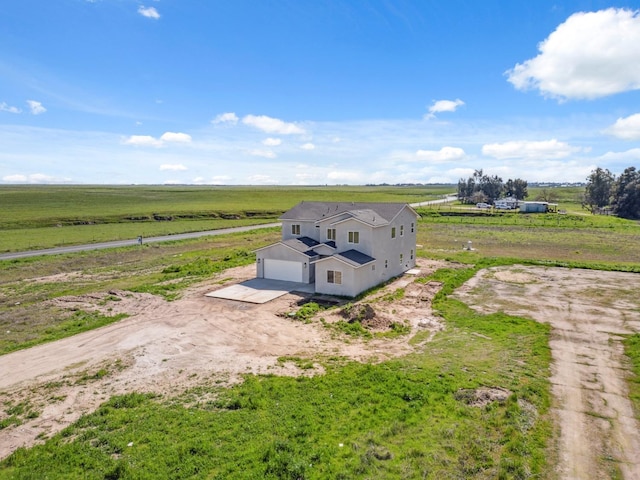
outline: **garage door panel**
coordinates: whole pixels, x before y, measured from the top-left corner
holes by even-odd
[[[264,277],[271,279],[298,282],[303,282],[303,270],[301,262],[290,261],[270,259],[265,259],[264,266]]]

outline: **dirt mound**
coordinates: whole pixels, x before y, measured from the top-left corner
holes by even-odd
[[[461,401],[466,404],[473,407],[483,407],[491,403],[496,402],[504,403],[512,393],[512,392],[507,389],[499,387],[482,387],[475,389],[462,389],[457,391],[455,395],[456,400]]]

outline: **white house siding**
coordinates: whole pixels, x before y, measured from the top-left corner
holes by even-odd
[[[265,261],[267,259],[298,262],[302,273],[302,282],[307,283],[313,283],[315,274],[315,269],[308,256],[302,253],[296,251],[282,244],[274,244],[267,247],[260,249],[256,252],[257,260],[256,264],[257,268],[256,274],[257,278],[270,278],[265,276]]]
[[[372,270],[372,263],[356,268],[341,261],[328,257],[316,263],[316,283],[315,288],[317,293],[353,297],[366,290],[380,283],[375,274],[378,270]],[[327,283],[327,270],[338,271],[342,272],[342,284]]]
[[[341,252],[352,249],[358,250],[358,251],[370,256],[376,256],[372,254],[374,249],[373,238],[373,228],[359,221],[352,219],[348,219],[336,224],[336,231],[337,235],[336,244],[336,251]],[[349,232],[359,232],[359,243],[349,243]]]
[[[340,215],[334,215],[323,218],[317,221],[318,228],[317,229],[317,233],[320,237],[315,239],[323,243],[329,241],[335,241],[338,239],[329,239],[327,235],[327,229],[335,229],[337,234],[340,228],[335,225],[350,216],[347,214],[342,214]]]
[[[416,263],[415,256],[417,232],[417,219],[413,213],[409,208],[404,208],[388,226],[382,227],[383,233],[376,232],[373,257],[377,260],[376,270],[380,269],[381,273],[381,282],[399,275],[411,268],[415,267]],[[396,228],[396,237],[392,239],[391,234],[393,226]],[[401,226],[404,226],[404,234],[400,235]],[[403,260],[400,264],[400,254],[403,254]],[[411,223],[414,224],[413,234],[411,231]],[[413,249],[413,259],[411,259],[411,253]],[[385,259],[388,263],[385,269]]]
[[[318,236],[317,229],[314,221],[286,220],[282,222],[282,240],[287,240],[292,238],[309,237],[319,241]],[[294,235],[292,232],[292,225],[300,225],[300,235]]]

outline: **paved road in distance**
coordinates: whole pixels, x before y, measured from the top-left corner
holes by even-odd
[[[7,260],[45,255],[51,255],[112,248],[131,246],[137,245],[139,243],[137,238],[132,239],[104,242],[89,244],[68,246],[39,250],[35,250],[0,254],[0,260]],[[221,235],[230,233],[250,231],[263,228],[280,227],[281,223],[271,223],[248,226],[236,227],[205,231],[185,233],[162,236],[144,238],[142,243],[152,243],[190,239],[204,236]]]

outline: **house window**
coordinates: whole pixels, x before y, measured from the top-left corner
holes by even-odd
[[[402,237],[404,234],[404,225],[401,225],[400,228],[400,236]]]
[[[414,233],[414,224],[412,221],[411,226],[411,233]]]
[[[291,226],[292,234],[295,235],[300,235],[300,225],[298,224],[294,224]]]
[[[410,259],[413,260],[414,258],[414,252],[412,248],[410,254]]]
[[[330,240],[336,240],[336,229],[334,228],[330,228],[328,229],[327,230],[327,239]]]
[[[391,232],[391,238],[396,238],[396,227],[392,227]]]
[[[375,271],[375,264],[373,264],[372,267],[372,271]]]
[[[401,252],[400,257],[400,264],[404,263],[403,262],[403,255]]]
[[[337,271],[329,270],[327,272],[327,282],[333,284],[341,284],[342,282],[342,276],[341,271]]]
[[[348,242],[351,243],[355,243],[355,244],[359,243],[359,232],[349,232],[348,235]]]
[[[388,260],[385,260],[385,268],[388,268]]]

